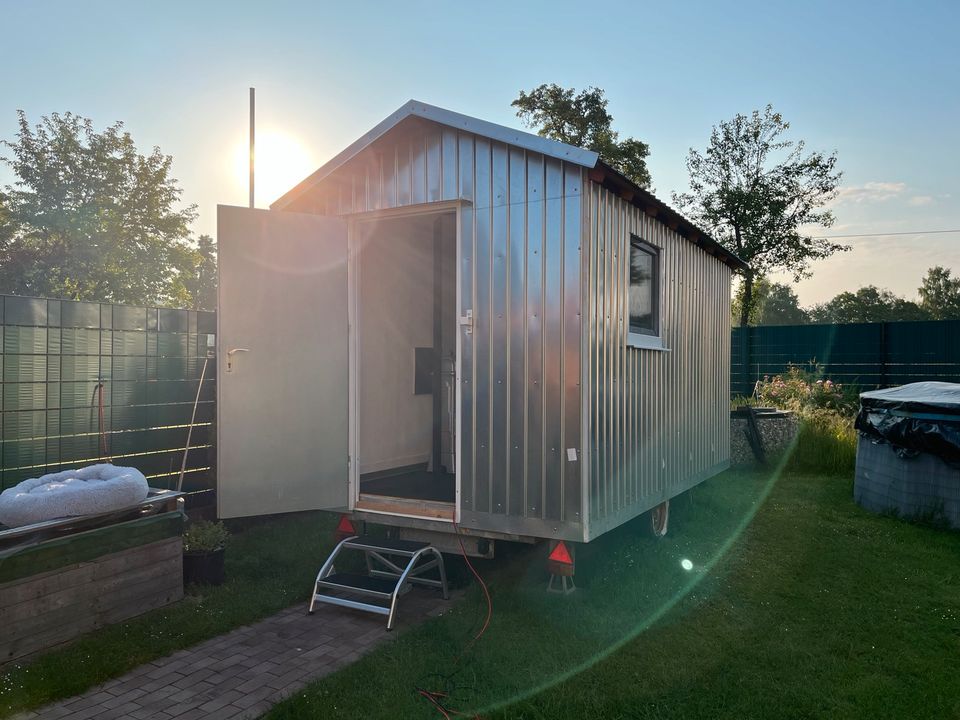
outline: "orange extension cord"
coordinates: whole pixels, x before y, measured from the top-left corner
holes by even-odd
[[[469,559],[462,541],[458,525],[455,521],[453,525],[461,552],[466,564],[482,588],[487,604],[487,611],[485,620],[480,630],[467,644],[461,651],[453,663],[455,667],[488,629],[492,616],[493,606],[488,587]],[[446,706],[445,702],[449,700],[450,693],[439,691],[433,691],[417,688],[417,693],[431,703],[445,720],[452,720],[452,716],[473,718],[475,720],[479,720],[479,715],[469,715]],[[451,677],[456,674],[457,670],[448,677]]]

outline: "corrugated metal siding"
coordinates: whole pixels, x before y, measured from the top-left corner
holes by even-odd
[[[588,486],[589,519],[586,539],[591,539],[717,472],[729,463],[730,291],[731,269],[638,208],[592,182],[585,192],[585,211],[589,241],[584,271],[587,284],[586,356],[588,441],[589,445]],[[661,248],[661,333],[668,352],[635,349],[626,345],[629,322],[627,296],[630,233]]]
[[[410,122],[391,132],[291,206],[289,210],[342,215],[448,200],[466,199],[460,210],[461,310],[474,309],[474,333],[462,335],[461,516],[465,527],[548,537],[581,538],[581,306],[582,168],[483,137],[425,122]],[[566,448],[577,449],[577,461],[567,461]]]

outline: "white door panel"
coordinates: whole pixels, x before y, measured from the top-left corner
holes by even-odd
[[[338,218],[274,211],[218,206],[218,248],[219,270],[217,407],[218,413],[218,515],[225,518],[347,506],[348,499],[348,372],[347,239],[346,224]]]

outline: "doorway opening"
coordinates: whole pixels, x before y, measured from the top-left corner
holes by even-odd
[[[357,509],[452,519],[456,498],[457,238],[456,211],[362,220],[355,225],[354,246],[355,315],[357,324],[356,390],[358,481]]]

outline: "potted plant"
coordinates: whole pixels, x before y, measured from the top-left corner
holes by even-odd
[[[184,582],[218,585],[224,583],[224,567],[225,547],[230,533],[222,522],[198,521],[190,525],[185,532],[183,538],[184,547],[183,566]]]

